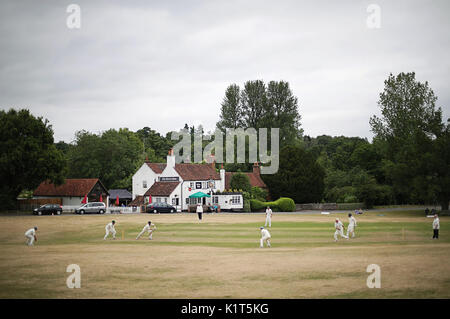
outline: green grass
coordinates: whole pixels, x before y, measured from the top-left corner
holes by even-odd
[[[204,221],[199,223],[194,216],[178,215],[147,215],[113,216],[117,221],[117,240],[103,240],[104,227],[112,216],[90,216],[0,217],[0,298],[205,298],[413,298],[450,298],[450,217],[441,218],[440,240],[432,241],[431,220],[412,210],[381,213],[385,216],[372,213],[357,217],[356,239],[333,241],[334,216],[274,215],[270,231],[272,235],[272,248],[259,249],[260,227],[264,222],[264,215],[206,215]],[[79,263],[83,273],[83,290],[68,290],[65,286],[65,267],[71,263]],[[365,267],[372,262],[382,264],[384,279],[381,290],[368,289],[365,285],[366,276]],[[39,224],[38,241],[35,247],[24,246],[23,228],[31,224]],[[145,234],[137,242],[135,238],[149,218],[156,223],[157,227],[150,242]],[[348,220],[340,216],[346,226]]]

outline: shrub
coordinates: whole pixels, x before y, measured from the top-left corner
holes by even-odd
[[[244,191],[249,192],[251,191],[251,186],[249,178],[246,174],[239,172],[234,174],[233,174],[230,181],[230,187],[235,190],[240,189]]]
[[[291,198],[283,197],[275,201],[268,202],[264,202],[256,199],[251,199],[250,201],[251,211],[258,211],[264,209],[268,206],[274,211],[292,212],[295,211],[295,204],[294,202]]]
[[[261,201],[265,201],[267,198],[267,191],[259,187],[255,186],[251,188],[251,195],[252,199],[257,199]]]

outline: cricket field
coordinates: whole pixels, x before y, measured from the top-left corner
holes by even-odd
[[[206,214],[200,223],[196,214],[146,214],[31,216],[0,216],[0,298],[283,298],[450,298],[450,217],[440,217],[440,240],[432,240],[432,218],[425,217],[422,211],[397,211],[393,212],[370,212],[357,216],[356,238],[348,240],[341,238],[334,243],[334,219],[337,215],[347,227],[348,221],[346,214],[292,214],[274,213],[270,230],[272,248],[259,248],[260,229],[265,220],[264,214]],[[71,273],[66,270],[72,263],[80,266],[81,288],[68,289],[66,282]],[[379,265],[381,272],[381,288],[368,288],[367,279],[371,274],[366,271],[369,264]],[[145,235],[139,240],[134,239],[149,219],[158,226],[151,241]],[[24,232],[34,226],[38,227],[38,240],[32,248],[25,245]],[[113,219],[116,221],[117,239],[103,240],[105,225]]]

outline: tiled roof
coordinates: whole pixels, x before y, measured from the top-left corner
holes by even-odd
[[[175,169],[180,176],[184,180],[192,181],[201,180],[208,180],[211,178],[214,180],[220,180],[220,175],[216,171],[214,167],[210,164],[200,164],[184,163],[180,163],[175,165]]]
[[[183,163],[175,164],[175,168],[176,172],[180,175],[183,180],[188,180],[192,181],[197,180],[208,180],[211,178],[215,180],[220,180],[220,175],[216,171],[214,167],[210,164],[205,164]],[[156,174],[161,174],[166,167],[166,163],[155,163],[145,162]]]
[[[33,195],[36,196],[65,196],[82,197],[88,194],[96,184],[99,180],[97,177],[93,179],[66,179],[64,184],[56,186],[48,181],[42,182],[34,192]]]
[[[166,166],[166,164],[164,163],[154,163],[146,162],[147,165],[157,174],[161,174],[165,168]]]
[[[109,193],[110,198],[114,198],[115,199],[118,195],[119,197],[119,199],[130,199],[132,198],[132,194],[126,189],[111,189],[108,191]]]
[[[137,194],[136,198],[129,203],[128,206],[139,206],[144,204],[144,196],[138,195]]]
[[[180,183],[181,182],[155,182],[144,195],[145,196],[150,196],[148,195],[155,196],[170,196],[175,189]]]
[[[250,183],[252,187],[256,186],[262,188],[267,188],[267,186],[261,178],[259,174],[254,172],[242,172],[245,174],[249,177]],[[226,172],[225,175],[225,189],[229,189],[231,188],[230,186],[231,178],[233,174],[236,174],[236,172]]]

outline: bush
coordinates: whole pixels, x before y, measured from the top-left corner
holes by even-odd
[[[251,198],[253,199],[257,199],[261,201],[265,201],[267,199],[267,195],[268,195],[267,191],[259,187],[255,186],[251,188]]]
[[[251,199],[250,201],[251,211],[257,211],[265,209],[268,205],[274,211],[291,212],[295,211],[295,205],[294,201],[290,198],[282,197],[275,201],[268,202],[264,202],[256,199]]]
[[[234,174],[233,174],[230,181],[230,186],[231,188],[236,190],[237,191],[238,189],[242,190],[246,192],[250,192],[251,190],[251,186],[249,178],[246,174],[239,172]]]

